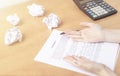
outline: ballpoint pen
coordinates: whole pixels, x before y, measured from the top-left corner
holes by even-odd
[[[62,33],[59,34],[61,35],[66,34],[64,33],[66,32],[62,32]]]

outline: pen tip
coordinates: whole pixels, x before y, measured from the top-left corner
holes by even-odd
[[[61,35],[66,34],[64,33],[66,32],[62,32],[62,33],[59,34]]]

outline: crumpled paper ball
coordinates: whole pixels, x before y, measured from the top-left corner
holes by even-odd
[[[8,16],[6,19],[9,23],[15,26],[18,25],[19,21],[20,23],[20,19],[17,14],[15,14]]]
[[[58,27],[61,22],[60,18],[56,15],[52,13],[47,17],[46,16],[43,20],[43,23],[45,23],[51,31],[52,28],[54,28]]]
[[[29,14],[32,16],[43,16],[44,14],[44,10],[43,6],[35,4],[34,2],[32,5],[27,6],[28,10],[29,10]]]
[[[14,43],[19,41],[20,43],[22,40],[22,34],[20,30],[16,27],[10,29],[6,32],[5,39],[5,45],[10,45]]]

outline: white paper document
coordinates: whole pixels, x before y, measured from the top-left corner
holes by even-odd
[[[114,69],[116,62],[119,52],[119,44],[117,43],[92,43],[76,42],[72,41],[71,39],[63,35],[61,35],[59,34],[63,31],[54,30],[53,31],[48,39],[42,48],[37,55],[34,60],[40,62],[41,62],[52,65],[58,67],[70,70],[81,73],[91,76],[95,76],[95,75],[85,71],[81,69],[79,69],[70,64],[63,60],[63,56],[64,57],[68,55],[71,55],[82,56],[87,58],[93,61],[104,64],[110,68],[110,69],[114,70]]]

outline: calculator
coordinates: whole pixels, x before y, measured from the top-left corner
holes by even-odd
[[[96,20],[101,19],[114,14],[117,13],[117,10],[107,3],[105,1],[101,0],[73,0],[75,3],[79,8],[80,9],[91,18],[94,20]]]

